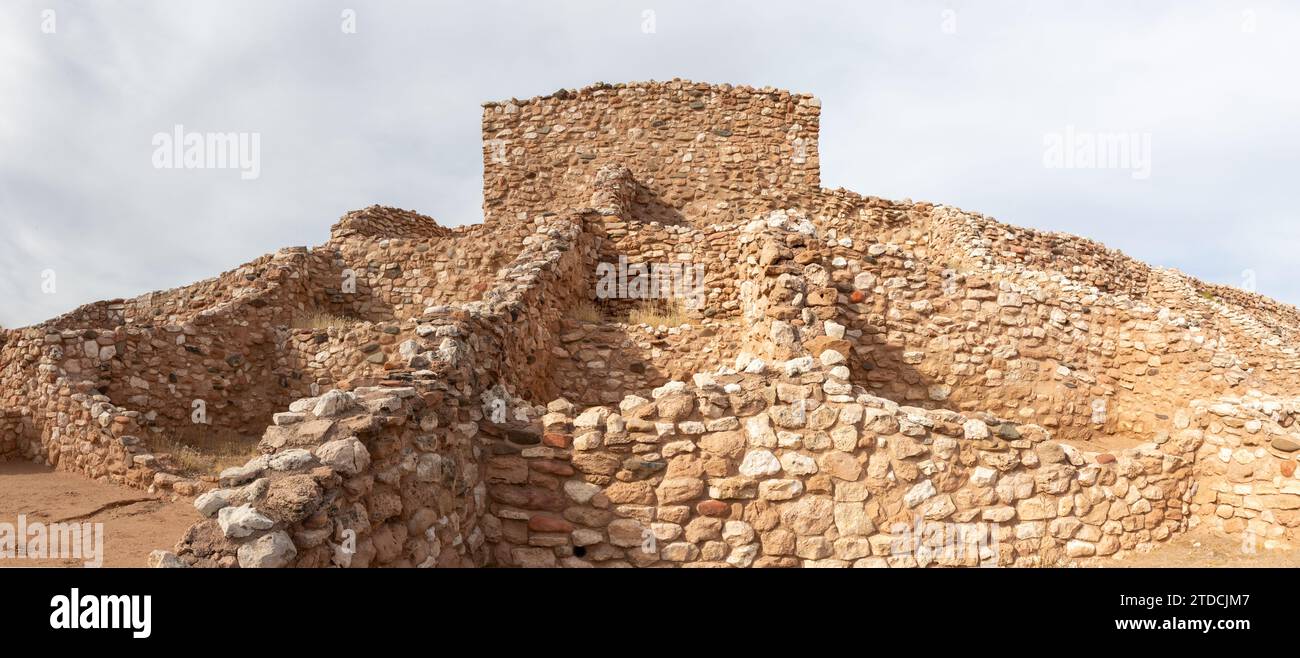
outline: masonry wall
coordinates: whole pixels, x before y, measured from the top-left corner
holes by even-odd
[[[824,395],[822,374],[814,371],[795,377],[720,376],[664,387],[652,399],[629,397],[616,408],[595,407],[579,411],[558,400],[544,419],[549,447],[523,448],[497,442],[486,465],[491,514],[501,520],[501,536],[488,535],[500,563],[534,567],[569,566],[895,567],[1000,565],[1043,566],[1149,547],[1186,527],[1194,443],[1144,447],[1113,454],[1078,450],[1054,441],[1043,428],[904,406],[864,394],[854,397]],[[965,534],[959,546],[948,545],[957,531]]]
[[[817,153],[820,103],[807,94],[676,81],[594,87],[484,106],[484,224],[448,229],[415,212],[375,206],[344,215],[321,247],[285,249],[193,286],[91,305],[0,339],[0,458],[30,457],[92,477],[199,499],[209,520],[194,527],[179,547],[180,562],[198,566],[907,566],[967,560],[918,549],[906,528],[978,526],[1000,553],[974,557],[1006,565],[1054,564],[1146,548],[1198,522],[1284,545],[1297,527],[1294,461],[1272,443],[1288,437],[1296,371],[1294,309],[1144,265],[1088,240],[1007,226],[954,208],[820,189]],[[648,326],[619,321],[645,300],[598,298],[597,263],[703,265],[702,305],[685,307],[686,325]],[[182,473],[150,444],[189,429],[197,398],[216,429],[260,437],[260,457],[216,477]]]
[[[177,545],[177,563],[196,567],[458,567],[481,566],[486,562],[481,516],[484,493],[477,449],[472,442],[477,426],[434,393],[419,394],[413,387],[362,387],[353,392],[333,391],[277,415],[263,442],[269,453],[221,474],[220,487],[197,498],[194,504],[207,519],[192,526]]]
[[[490,561],[483,542],[497,532],[489,523],[480,527],[487,492],[480,467],[484,448],[479,431],[529,444],[542,441],[526,421],[535,410],[517,395],[536,395],[550,364],[538,352],[556,330],[565,307],[542,300],[575,298],[578,290],[588,287],[594,249],[580,228],[584,215],[578,213],[562,221],[540,226],[513,264],[505,269],[483,300],[424,315],[411,323],[396,353],[407,362],[389,372],[390,380],[348,391],[334,390],[293,403],[286,412],[276,413],[259,446],[264,455],[222,473],[217,487],[194,501],[208,520],[194,525],[176,547],[176,564],[210,567],[351,566],[481,566]]]
[[[670,223],[746,214],[778,207],[793,197],[819,188],[818,138],[820,103],[812,97],[777,90],[707,85],[676,80],[669,82],[595,86],[528,100],[484,104],[483,118],[484,164],[484,216],[489,223],[508,223],[521,211],[585,207],[597,172],[607,164],[627,166],[641,187],[640,219]]]
[[[488,230],[456,231],[441,228],[424,217],[391,209],[373,208],[346,216],[333,230],[339,241],[313,250],[291,247],[210,280],[172,291],[89,305],[36,327],[8,333],[0,351],[0,428],[5,431],[0,458],[29,457],[94,477],[156,490],[195,493],[211,486],[178,474],[178,465],[165,454],[153,459],[151,447],[157,440],[211,432],[226,436],[259,436],[273,414],[293,400],[338,386],[351,387],[384,379],[391,370],[410,368],[398,346],[415,335],[415,319],[427,310],[476,299],[491,291],[499,267],[515,260],[521,247]],[[294,329],[299,323],[323,311],[356,322],[346,326]],[[540,331],[556,326],[563,307],[546,310],[531,302],[503,312],[547,313],[551,317],[536,324]],[[502,348],[522,363],[538,346],[528,340]],[[584,282],[591,266],[570,267],[570,279]],[[341,287],[345,268],[356,274],[355,291]],[[201,400],[207,424],[194,424],[195,400]],[[148,467],[133,471],[136,458],[147,461]],[[576,295],[567,291],[555,293],[566,299]],[[488,325],[500,318],[477,318]]]
[[[61,334],[35,329],[25,329],[10,333],[4,347],[0,381],[4,394],[0,401],[0,428],[4,433],[0,459],[27,458],[50,464],[62,470],[79,473],[95,479],[144,488],[154,485],[155,476],[167,468],[149,450],[140,430],[141,414],[115,405],[84,380],[69,377],[55,362],[60,353]],[[195,482],[181,482],[178,492],[191,495],[198,487]],[[171,480],[163,483],[170,489]]]
[[[1295,398],[1280,399],[1255,394],[1242,397],[1193,401],[1173,417],[1176,433],[1204,439],[1196,459],[1197,488],[1191,509],[1196,521],[1230,536],[1240,537],[1244,552],[1296,548],[1300,535],[1300,481],[1296,480],[1297,458],[1300,454],[1300,433],[1295,424],[1300,408]]]

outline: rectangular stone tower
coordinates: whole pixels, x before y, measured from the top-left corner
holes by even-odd
[[[519,214],[588,206],[596,173],[605,165],[624,165],[657,202],[684,212],[689,217],[698,209],[724,207],[738,215],[783,207],[783,201],[820,189],[818,146],[820,102],[812,96],[776,90],[674,81],[595,86],[527,100],[485,104],[483,116],[485,222],[511,220]]]

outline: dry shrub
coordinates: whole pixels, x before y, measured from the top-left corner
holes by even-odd
[[[182,431],[154,437],[150,443],[154,453],[168,453],[187,475],[218,475],[222,470],[234,466],[240,466],[260,454],[257,448],[258,438],[251,438],[235,432],[217,429],[204,425],[195,425]]]
[[[584,322],[597,323],[604,321],[604,312],[600,305],[590,300],[582,300],[576,304],[572,311],[574,319]]]
[[[358,320],[344,316],[319,311],[298,316],[294,322],[294,328],[322,330],[330,328],[350,326],[356,324]]]
[[[643,324],[655,327],[665,326],[670,327],[676,327],[690,323],[691,319],[687,314],[680,300],[673,298],[668,299],[650,300],[643,301],[629,312],[628,323],[633,324]]]

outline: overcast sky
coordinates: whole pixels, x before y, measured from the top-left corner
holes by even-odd
[[[450,225],[480,222],[480,103],[592,84],[679,77],[705,82],[768,85],[817,94],[823,101],[821,145],[823,184],[872,195],[947,203],[1019,225],[1086,235],[1148,262],[1230,285],[1248,285],[1287,302],[1299,302],[1300,219],[1294,200],[1300,172],[1300,4],[1279,2],[819,1],[584,0],[451,3],[375,1],[17,1],[0,8],[0,325],[32,324],[93,300],[131,296],[197,281],[284,246],[320,244],[340,214],[375,203],[417,210]],[[260,176],[244,181],[236,169],[156,169],[154,136],[180,124],[186,131],[260,133]],[[1047,143],[1069,130],[1080,136],[1120,132],[1150,139],[1149,178],[1134,177],[1132,166],[1104,169],[1047,167]]]

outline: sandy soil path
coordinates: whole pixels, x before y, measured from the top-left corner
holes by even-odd
[[[1259,568],[1266,567],[1300,567],[1300,550],[1265,550],[1260,546],[1253,555],[1244,551],[1241,539],[1222,537],[1202,526],[1178,536],[1146,554],[1130,554],[1121,559],[1106,558],[1090,561],[1085,565],[1106,568],[1225,567]]]
[[[154,549],[170,550],[191,524],[201,519],[192,506],[183,502],[173,503],[154,497],[146,492],[94,481],[78,475],[58,471],[26,462],[0,463],[0,523],[17,525],[19,515],[25,515],[28,523],[66,521],[103,523],[104,534],[103,567],[147,567],[147,555]],[[84,559],[6,559],[0,556],[0,567],[82,567]]]

